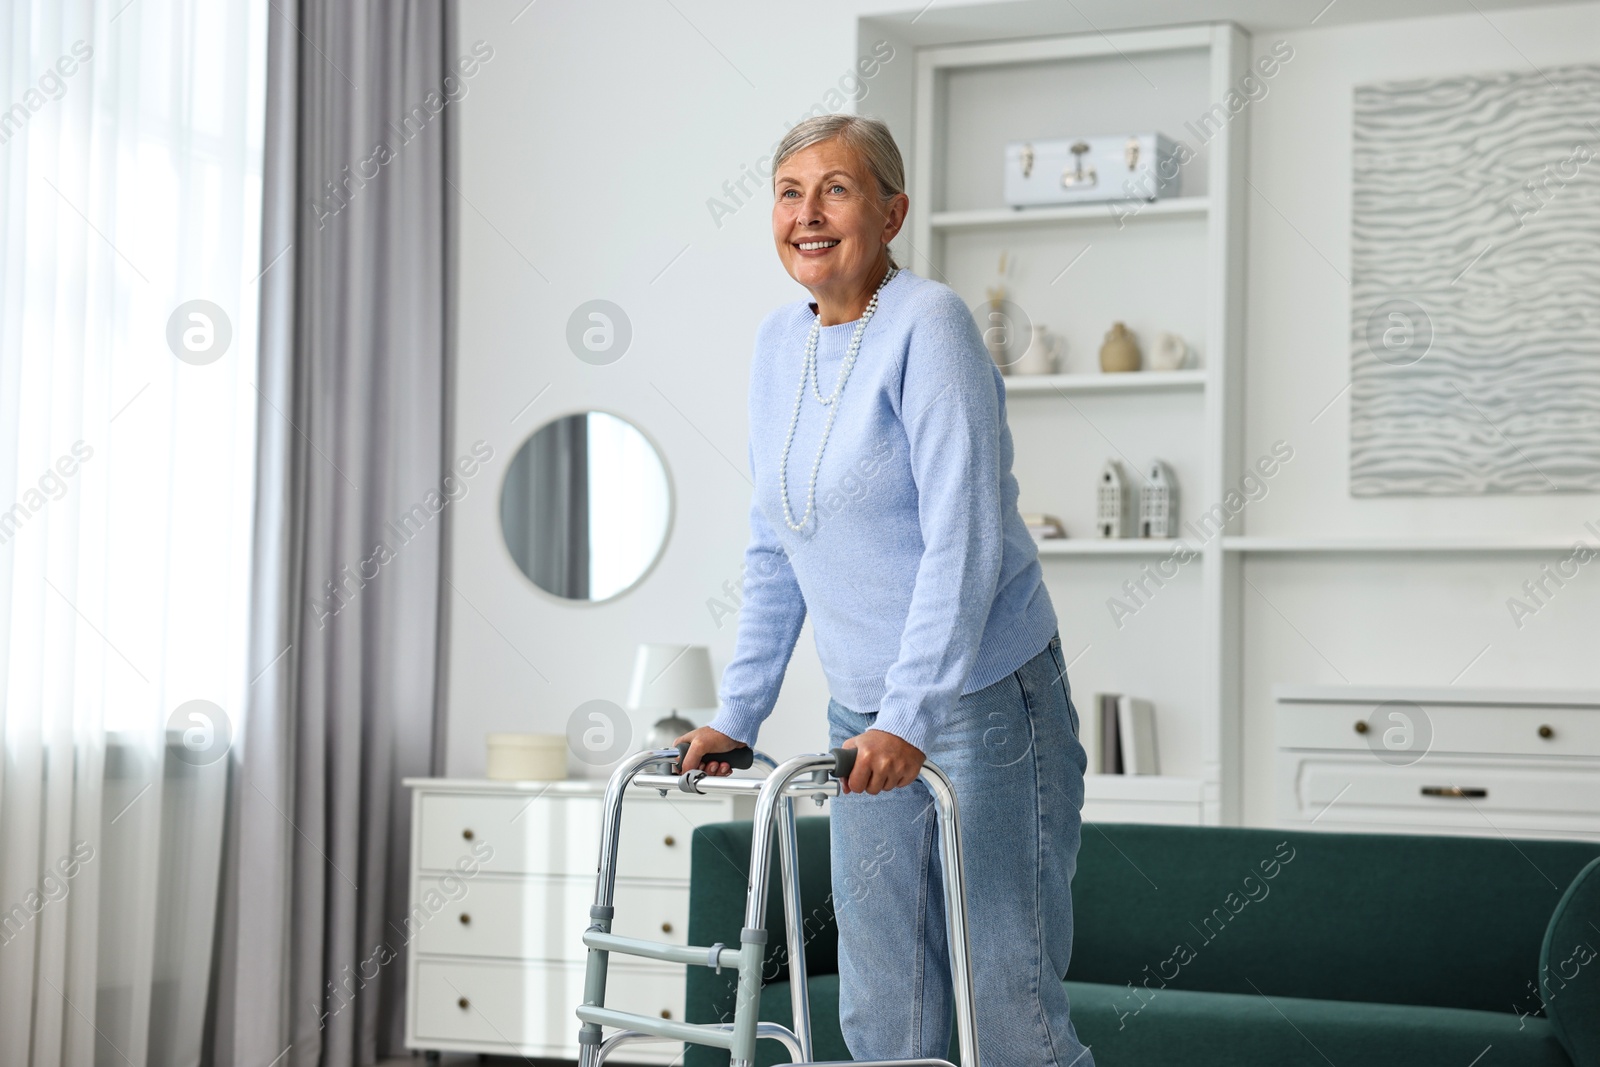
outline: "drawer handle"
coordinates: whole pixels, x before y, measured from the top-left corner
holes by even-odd
[[[1541,724],[1538,729],[1538,734],[1541,738],[1548,739],[1552,738],[1555,732],[1552,727],[1547,724]]]
[[[470,841],[474,839],[474,832],[469,828],[463,830],[462,835],[463,839]]]
[[[1368,732],[1369,728],[1369,724],[1364,720],[1359,720],[1354,723],[1354,730],[1359,734],[1364,734]]]
[[[1421,795],[1454,798],[1485,798],[1488,794],[1487,789],[1474,787],[1444,786],[1422,786]]]
[[[467,998],[463,996],[458,999],[458,1007],[464,1011],[469,1009],[470,1005]]]
[[[672,933],[672,924],[669,922],[663,922],[661,925],[661,932],[668,934]]]
[[[661,1009],[660,1014],[661,1018],[670,1020],[673,1017],[669,1009]]]
[[[471,919],[469,913],[463,913],[459,916],[459,920],[462,925],[470,925]]]
[[[676,842],[674,837],[671,835],[666,835],[664,838],[664,845],[668,847],[675,846]]]

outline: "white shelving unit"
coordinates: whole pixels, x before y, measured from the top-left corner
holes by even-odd
[[[1468,505],[1447,523],[1421,503],[1414,523],[1388,508],[1338,509],[1330,526],[1323,505],[1255,527],[1264,509],[1239,509],[1219,530],[1210,516],[1245,474],[1242,340],[1247,142],[1253,108],[1207,124],[1249,68],[1249,38],[1230,23],[1078,32],[1083,16],[1068,5],[1002,5],[1012,17],[1003,23],[939,9],[864,17],[858,21],[858,53],[872,55],[887,39],[898,59],[883,66],[862,109],[887,120],[907,154],[912,211],[896,247],[900,261],[955,288],[981,320],[1002,250],[1009,254],[1008,298],[1067,342],[1061,374],[1004,378],[1021,510],[1057,515],[1072,537],[1039,543],[1040,561],[1057,610],[1075,701],[1087,713],[1097,692],[1122,692],[1149,698],[1156,708],[1162,776],[1088,776],[1085,817],[1177,821],[1198,806],[1200,822],[1242,822],[1243,722],[1267,731],[1275,721],[1261,693],[1282,674],[1262,668],[1278,651],[1243,647],[1248,602],[1250,633],[1260,641],[1257,612],[1273,612],[1243,580],[1265,577],[1301,591],[1318,582],[1317,598],[1343,614],[1329,626],[1346,625],[1354,613],[1395,607],[1393,576],[1404,570],[1419,589],[1448,590],[1454,573],[1506,574],[1570,554],[1580,520],[1521,529]],[[1178,196],[1150,203],[1104,203],[1016,209],[1003,201],[1004,146],[1008,141],[1158,130],[1194,149]],[[1137,484],[1151,458],[1168,462],[1178,482],[1180,531],[1197,554],[1178,563],[1175,541],[1093,539],[1093,480],[1107,457],[1116,457]],[[1199,359],[1179,373],[1101,374],[1096,356],[1104,330],[1120,319],[1146,344],[1156,329],[1180,332]],[[1410,677],[1390,653],[1365,647],[1366,675]],[[1129,589],[1147,592],[1134,614],[1108,621],[1108,608]],[[1252,774],[1271,776],[1259,739],[1252,739]],[[1265,780],[1251,779],[1252,820],[1261,819]]]
[[[1191,196],[1137,204],[1121,202],[1067,205],[1046,207],[984,209],[934,212],[929,217],[930,227],[935,230],[1000,227],[1031,227],[1043,222],[1109,222],[1116,224],[1163,217],[1204,215],[1210,208],[1209,197]]]
[[[1176,539],[1155,539],[1125,538],[1105,539],[1079,538],[1061,538],[1057,539],[1046,539],[1036,542],[1039,554],[1043,556],[1075,556],[1082,555],[1105,556],[1166,556],[1171,554],[1179,543]]]
[[[1248,68],[1248,38],[1231,24],[917,47],[909,90],[911,210],[901,261],[957,290],[977,312],[995,280],[1001,250],[1016,267],[1007,296],[1067,342],[1063,374],[1005,378],[1023,510],[1061,514],[1072,537],[1040,542],[1041,563],[1061,620],[1076,704],[1087,715],[1096,691],[1128,692],[1154,700],[1163,776],[1090,775],[1085,816],[1090,819],[1236,824],[1240,810],[1238,638],[1242,547],[1213,536],[1160,593],[1143,633],[1108,636],[1101,600],[1123,580],[1142,581],[1175,554],[1176,540],[1091,539],[1094,479],[1105,457],[1118,456],[1137,487],[1149,460],[1159,457],[1175,469],[1180,487],[1180,521],[1194,517],[1238,478],[1242,414],[1243,224],[1248,115],[1240,114],[1198,138],[1190,122],[1224,99]],[[1013,209],[1002,200],[1003,146],[1007,140],[1150,131],[1185,141],[1195,154],[1183,169],[1181,195],[1167,200]],[[1099,338],[1114,320],[1125,321],[1146,345],[1156,329],[1184,335],[1199,365],[1174,372],[1099,373]]]
[[[1164,776],[1134,776],[1114,774],[1090,774],[1085,777],[1085,801],[1082,816],[1086,822],[1136,822],[1190,825],[1203,821],[1205,802],[1205,784],[1201,779]]]
[[[1204,389],[1206,381],[1206,371],[1198,369],[1185,369],[1173,371],[1135,372],[1111,374],[1084,374],[1014,375],[1003,378],[1008,396],[1043,394],[1075,395],[1097,393],[1133,392]]]
[[[1238,536],[1223,538],[1224,551],[1232,553],[1275,554],[1326,554],[1330,555],[1433,553],[1486,554],[1539,554],[1571,551],[1573,541],[1548,538],[1507,539],[1465,538],[1454,539],[1442,538],[1319,538]]]

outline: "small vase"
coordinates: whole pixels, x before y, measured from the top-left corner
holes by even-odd
[[[1141,353],[1134,337],[1121,321],[1114,323],[1110,331],[1106,334],[1104,343],[1100,351],[1100,362],[1102,371],[1108,373],[1116,373],[1138,371],[1141,365]]]
[[[1149,356],[1150,369],[1157,371],[1175,371],[1183,368],[1188,359],[1188,349],[1185,341],[1180,335],[1170,332],[1161,332],[1156,335]]]
[[[1015,375],[1046,375],[1055,373],[1057,368],[1060,339],[1049,333],[1044,325],[1035,323],[1032,327],[1027,349],[1016,361],[1010,372]]]

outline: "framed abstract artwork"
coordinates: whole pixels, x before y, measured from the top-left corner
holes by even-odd
[[[1600,491],[1600,66],[1573,66],[1358,86],[1354,93],[1352,164],[1350,492],[1354,496],[1503,494]]]

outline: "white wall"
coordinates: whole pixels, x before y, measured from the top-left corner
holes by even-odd
[[[857,57],[857,17],[918,6],[827,0],[798,9],[729,0],[609,0],[602,4],[512,0],[462,4],[461,49],[482,38],[496,50],[460,102],[462,223],[457,451],[486,439],[498,456],[455,508],[448,773],[481,774],[484,733],[498,730],[561,731],[574,707],[596,697],[622,702],[638,641],[705,642],[719,673],[733,649],[735,617],[717,627],[705,603],[739,575],[747,507],[745,388],[752,332],[770,307],[804,295],[776,262],[763,205],[748,204],[718,227],[705,206],[816,103],[825,104]],[[1252,112],[1248,353],[1246,460],[1287,439],[1297,456],[1244,516],[1248,534],[1534,534],[1578,538],[1584,518],[1600,521],[1596,497],[1351,500],[1346,487],[1346,401],[1310,422],[1348,380],[1348,133],[1351,84],[1376,79],[1582,61],[1600,35],[1600,5],[1592,4],[1335,27],[1338,5],[1312,31],[1257,29],[1257,50],[1284,36],[1297,52]],[[1518,632],[1503,603],[1544,559],[1523,555],[1506,559],[1252,560],[1248,565],[1244,720],[1247,822],[1270,822],[1271,683],[1284,681],[1448,683],[1488,644],[1459,684],[1600,685],[1593,657],[1576,654],[1585,621],[1592,645],[1600,578],[1585,573]],[[677,503],[665,555],[640,587],[605,605],[569,605],[536,591],[513,566],[497,533],[498,480],[520,440],[555,413],[600,406],[637,422],[664,451]],[[822,747],[827,694],[807,627],[762,744],[780,754]],[[594,368],[571,355],[563,335],[575,306],[598,297],[621,304],[635,329],[630,352],[614,365]],[[912,65],[903,45],[859,109],[887,110]],[[1113,16],[1084,1],[1097,26]],[[1103,611],[1100,601],[1059,611]]]
[[[460,102],[462,223],[457,448],[488,440],[498,457],[456,506],[447,767],[451,774],[481,774],[486,731],[563,731],[571,711],[589,699],[625,700],[637,642],[708,643],[718,675],[732,653],[736,616],[715,624],[706,602],[739,576],[747,531],[746,386],[753,331],[771,307],[806,295],[784,272],[772,247],[768,207],[752,202],[717,226],[705,204],[750,167],[854,66],[858,2],[809,3],[802,10],[730,0],[715,3],[618,0],[589,4],[553,0],[508,2],[462,4],[458,34],[463,52],[481,37],[495,49]],[[497,530],[498,481],[520,440],[552,415],[586,407],[604,408],[634,421],[660,446],[672,477],[676,511],[665,554],[641,586],[604,605],[577,605],[542,594],[513,566]],[[827,694],[808,624],[763,744],[781,754],[825,747]],[[629,352],[615,364],[595,368],[575,358],[564,341],[567,318],[577,305],[597,297],[622,305],[635,331]]]
[[[1256,36],[1258,51],[1280,35],[1296,52],[1252,112],[1246,358],[1246,461],[1283,439],[1295,447],[1295,457],[1271,483],[1271,495],[1245,509],[1245,533],[1258,536],[1540,537],[1600,543],[1582,524],[1600,521],[1600,497],[1590,494],[1415,498],[1352,498],[1348,491],[1348,392],[1350,349],[1349,267],[1351,87],[1367,82],[1595,62],[1600,33],[1600,4],[1469,14]],[[1589,565],[1518,629],[1505,602],[1565,552],[1501,556],[1253,557],[1246,563],[1243,731],[1246,822],[1272,822],[1273,682],[1491,686],[1600,687],[1600,661],[1593,652],[1600,632],[1600,561]]]

